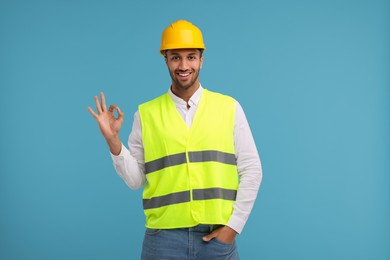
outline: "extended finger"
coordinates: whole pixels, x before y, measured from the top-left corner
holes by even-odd
[[[92,108],[88,106],[88,110],[95,119],[97,119],[98,115],[94,112]]]
[[[102,109],[103,112],[107,110],[106,105],[105,97],[103,92],[100,93],[100,94],[102,105],[101,103]]]
[[[97,96],[94,97],[94,98],[97,110],[97,111],[99,114],[102,113],[101,105],[100,104],[99,100]]]

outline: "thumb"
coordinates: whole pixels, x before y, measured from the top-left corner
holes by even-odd
[[[116,108],[118,112],[118,117],[119,119],[123,119],[124,117],[124,111],[123,113],[117,105]]]
[[[204,235],[202,239],[204,240],[202,241],[208,242],[212,239],[216,237],[216,233],[213,232],[205,236]]]

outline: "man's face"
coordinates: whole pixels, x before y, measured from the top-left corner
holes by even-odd
[[[192,87],[197,87],[199,84],[199,80],[198,78],[200,69],[201,69],[203,61],[200,50],[196,49],[176,49],[174,50],[168,50],[166,54],[166,63],[168,67],[170,75],[172,79],[172,85],[173,89],[179,89],[186,90]]]

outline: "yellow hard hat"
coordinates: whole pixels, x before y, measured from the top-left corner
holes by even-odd
[[[205,50],[205,46],[203,42],[203,38],[200,29],[195,26],[191,23],[187,21],[183,20],[179,20],[174,22],[163,31],[161,40],[160,53],[165,56],[165,51],[171,49],[180,49],[193,48]]]

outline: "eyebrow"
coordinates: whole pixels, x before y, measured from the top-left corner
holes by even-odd
[[[177,52],[171,52],[171,55],[180,55],[181,57],[181,54]],[[195,55],[198,53],[196,52],[192,52],[190,53],[186,54],[188,55]]]

